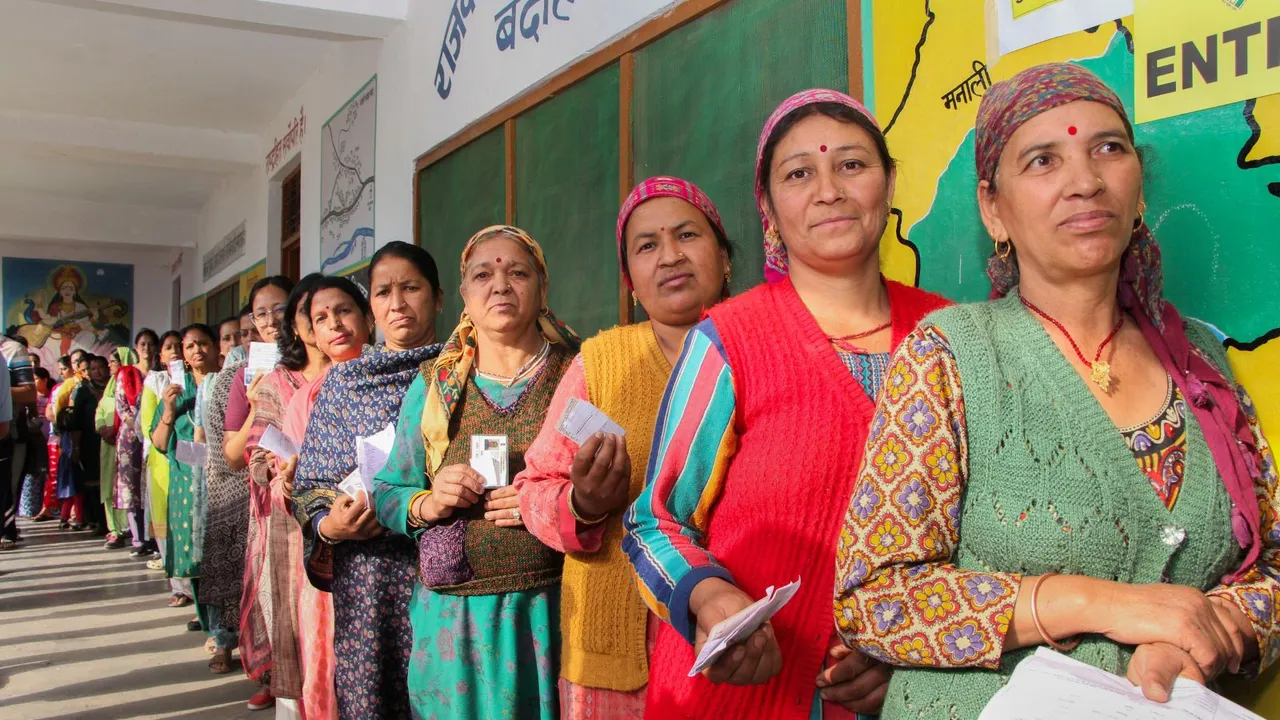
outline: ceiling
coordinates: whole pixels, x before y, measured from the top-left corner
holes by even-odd
[[[263,159],[262,135],[336,43],[385,36],[403,17],[408,0],[0,0],[0,204],[13,209],[16,198],[40,196],[42,209],[54,202],[118,212],[123,208],[147,208],[197,213],[227,176],[250,173]],[[192,245],[195,238],[167,236],[155,238],[155,244]],[[49,241],[75,242],[63,222]],[[37,218],[11,224],[29,238]],[[0,216],[0,238],[12,237],[6,216]]]

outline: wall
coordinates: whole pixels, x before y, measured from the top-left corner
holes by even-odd
[[[373,75],[378,76],[375,230],[379,245],[394,240],[413,241],[413,166],[418,157],[485,114],[679,0],[596,0],[562,5],[560,11],[572,20],[551,22],[540,29],[541,42],[524,39],[517,24],[517,47],[505,52],[497,52],[492,14],[472,12],[450,99],[442,101],[433,83],[452,3],[412,0],[405,20],[385,40],[337,43],[316,71],[292,98],[282,99],[280,114],[261,133],[263,157],[287,130],[289,122],[305,109],[306,133],[299,148],[295,148],[270,177],[261,165],[252,175],[229,179],[210,199],[199,215],[197,257],[184,268],[183,301],[202,294],[266,257],[268,273],[278,273],[278,185],[299,158],[302,165],[301,269],[304,274],[319,269],[320,169],[321,135],[325,121]],[[242,221],[246,221],[246,255],[206,282],[199,276],[200,257]]]
[[[147,326],[161,332],[171,327],[172,281],[170,267],[183,249],[177,248],[130,248],[123,246],[76,244],[65,244],[50,242],[31,243],[0,240],[0,256],[30,258],[72,258],[76,261],[91,262],[104,262],[134,265],[134,295],[132,302],[133,332]]]

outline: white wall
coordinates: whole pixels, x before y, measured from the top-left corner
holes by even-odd
[[[252,175],[228,180],[210,199],[198,217],[198,248],[184,266],[183,301],[207,291],[266,257],[269,275],[281,269],[271,230],[278,233],[272,189],[288,172],[287,164],[300,155],[302,167],[301,269],[304,274],[319,269],[320,169],[321,137],[325,121],[376,73],[378,80],[375,231],[379,246],[396,239],[412,242],[414,165],[418,157],[500,105],[524,93],[548,77],[681,0],[587,0],[559,6],[570,21],[553,20],[541,28],[538,44],[521,36],[518,21],[516,48],[498,52],[495,40],[496,25],[490,5],[478,9],[465,21],[468,27],[447,101],[437,94],[435,74],[453,1],[412,0],[405,21],[383,40],[336,43],[319,68],[292,98],[282,98],[278,116],[262,133],[263,157],[302,107],[306,112],[306,135],[299,150],[295,150],[270,178],[261,165]],[[246,221],[247,243],[245,256],[206,283],[200,276],[201,257],[242,221]]]
[[[135,333],[144,326],[163,332],[171,327],[172,288],[171,265],[182,251],[182,248],[131,248],[83,243],[67,244],[48,242],[35,243],[0,240],[0,256],[9,257],[58,259],[73,258],[72,262],[102,262],[132,265],[134,269],[134,294],[132,300],[132,324]]]

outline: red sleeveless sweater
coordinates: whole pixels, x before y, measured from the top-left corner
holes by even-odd
[[[771,620],[784,658],[781,673],[762,686],[713,685],[703,677],[686,677],[694,659],[693,646],[664,622],[651,656],[646,718],[755,718],[808,720],[819,675],[835,629],[832,605],[837,538],[854,486],[875,405],[842,362],[789,280],[761,286],[708,311],[719,332],[733,377],[736,401],[735,432],[740,440],[706,533],[706,548],[733,576],[738,587],[754,598],[762,598],[767,587],[803,578],[799,594]],[[891,309],[893,350],[927,313],[951,304],[941,297],[885,279]]]

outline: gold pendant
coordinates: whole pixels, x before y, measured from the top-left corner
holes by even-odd
[[[1111,371],[1109,363],[1105,361],[1099,360],[1091,364],[1091,378],[1105,393],[1109,393],[1111,382]]]

